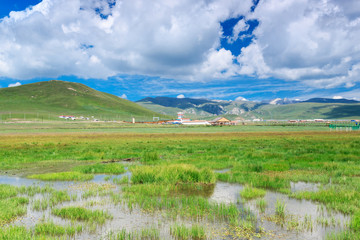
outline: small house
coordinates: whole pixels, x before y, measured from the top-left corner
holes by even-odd
[[[231,121],[224,117],[219,117],[210,122],[213,125],[230,125],[231,123]]]

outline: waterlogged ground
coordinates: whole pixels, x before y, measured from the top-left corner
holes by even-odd
[[[130,233],[139,233],[145,229],[157,229],[158,233],[157,237],[161,239],[174,239],[169,230],[175,224],[181,224],[188,226],[195,224],[204,226],[207,239],[246,239],[245,234],[239,234],[233,228],[229,228],[226,222],[206,219],[191,220],[177,216],[171,216],[161,211],[149,212],[137,207],[130,208],[125,204],[114,203],[110,194],[121,194],[123,185],[113,184],[113,179],[120,179],[124,176],[130,178],[132,173],[128,172],[118,175],[95,175],[94,180],[83,182],[61,181],[50,182],[10,176],[0,176],[0,184],[7,184],[15,186],[32,186],[51,187],[59,191],[66,191],[71,196],[71,200],[60,203],[53,207],[59,208],[71,206],[82,207],[93,210],[104,210],[113,216],[102,225],[90,225],[61,218],[53,215],[50,207],[44,210],[34,210],[34,202],[46,199],[49,195],[39,193],[30,198],[26,214],[3,227],[11,225],[24,226],[28,228],[34,228],[36,224],[43,222],[52,222],[58,225],[74,225],[79,224],[83,225],[83,231],[71,237],[75,239],[113,239],[119,229],[125,230]],[[212,202],[230,204],[235,204],[238,209],[248,211],[255,219],[257,232],[261,232],[260,236],[253,235],[248,239],[326,239],[329,233],[342,231],[350,218],[340,213],[327,211],[324,206],[305,200],[296,200],[278,192],[267,191],[263,198],[266,202],[265,211],[261,212],[257,205],[258,199],[246,201],[238,194],[244,189],[243,185],[231,183],[217,182],[216,184],[205,188],[197,193],[208,198]],[[317,191],[318,185],[301,182],[291,182],[291,192],[304,191]],[[275,210],[277,202],[282,202],[285,207],[285,218],[281,220],[277,219]],[[185,190],[181,193],[191,195],[191,191]],[[96,189],[89,196],[85,195],[92,189]]]
[[[360,137],[359,133],[287,131],[285,126],[284,131],[273,132],[265,131],[224,133],[219,127],[217,133],[156,133],[146,134],[146,127],[131,133],[78,133],[0,134],[0,239],[47,239],[51,238],[80,239],[254,239],[320,239],[331,240],[360,239]]]

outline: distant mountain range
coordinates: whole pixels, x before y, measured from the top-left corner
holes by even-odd
[[[235,101],[216,100],[185,98],[157,97],[153,98],[149,97],[140,100],[135,103],[110,94],[98,91],[79,83],[53,80],[0,89],[0,121],[9,119],[30,120],[36,118],[54,119],[61,115],[92,117],[102,120],[120,120],[131,121],[134,116],[137,121],[152,121],[154,116],[162,119],[175,119],[178,112],[183,112],[185,116],[194,119],[212,119],[218,116],[225,116],[231,119],[312,119],[316,118],[333,119],[360,119],[360,102],[353,100],[341,99],[314,98],[304,101],[299,101],[279,98],[261,102],[241,100]]]
[[[213,100],[203,99],[160,97],[148,97],[141,100],[137,101],[138,104],[158,113],[175,116],[177,112],[184,112],[185,116],[196,119],[199,118],[211,118],[220,115],[226,116],[232,119],[253,119],[257,118],[268,119],[312,119],[316,118],[337,119],[360,118],[360,102],[355,100],[341,99],[313,98],[303,101],[277,98],[272,100],[258,102],[241,100],[237,101]]]
[[[320,98],[312,98],[310,99],[302,102],[307,102],[324,103],[359,103],[359,101],[346,99],[342,98],[343,99],[336,99]]]

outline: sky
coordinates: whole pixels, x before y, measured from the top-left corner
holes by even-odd
[[[360,0],[183,0],[179,1],[157,0],[0,0],[0,87],[15,87],[24,84],[55,79],[83,83],[93,88],[135,101],[150,96],[186,97],[231,100],[239,99],[258,100],[281,98],[299,99],[303,100],[314,97],[360,99]]]

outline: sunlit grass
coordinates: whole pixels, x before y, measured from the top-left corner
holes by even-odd
[[[77,233],[79,233],[83,231],[83,227],[81,225],[71,226],[65,226],[57,225],[52,222],[46,222],[42,223],[39,223],[35,225],[35,229],[34,231],[36,235],[43,235],[57,237],[66,235],[70,236],[74,236]]]
[[[95,222],[98,224],[104,224],[107,219],[111,219],[112,217],[110,214],[104,211],[98,210],[91,210],[81,207],[65,207],[63,208],[56,208],[52,210],[52,214],[53,214],[62,218],[74,220],[91,222]]]
[[[207,238],[204,227],[199,225],[193,225],[190,227],[186,227],[185,225],[181,224],[182,225],[177,224],[170,226],[170,234],[176,239],[183,240],[192,239],[196,240],[207,239]]]
[[[54,173],[36,174],[28,176],[28,178],[35,179],[37,179],[45,181],[85,181],[93,179],[95,177],[91,174],[86,174],[78,172],[62,172],[58,173]]]
[[[198,169],[191,165],[177,164],[178,165],[158,166],[141,166],[135,167],[131,169],[132,173],[131,181],[135,184],[140,183],[163,183],[167,184],[182,183],[214,183],[216,179],[213,171],[207,168],[202,169]]]
[[[25,171],[32,167],[47,169],[51,164],[62,163],[60,171],[73,171],[63,178],[62,173],[38,175],[42,179],[78,181],[91,179],[94,173],[118,174],[122,169],[122,165],[117,163],[93,164],[102,161],[119,161],[125,158],[137,159],[144,165],[129,168],[133,175],[130,181],[126,175],[121,179],[111,177],[114,183],[119,184],[124,194],[112,194],[111,198],[116,202],[123,204],[130,209],[139,208],[145,211],[164,211],[171,216],[221,218],[222,214],[212,209],[224,209],[225,213],[233,211],[219,206],[208,206],[206,195],[202,195],[198,187],[212,185],[215,181],[213,170],[229,168],[226,173],[216,173],[217,180],[248,185],[255,189],[285,193],[294,198],[311,200],[323,204],[328,209],[333,209],[350,215],[352,226],[348,229],[351,234],[358,228],[357,214],[360,210],[360,186],[359,181],[360,163],[360,137],[359,133],[318,132],[224,133],[210,134],[198,133],[176,134],[142,134],[143,129],[135,134],[54,134],[32,135],[10,135],[0,140],[0,169],[21,169]],[[21,197],[27,198],[44,191],[35,186],[21,190],[0,186],[0,200]],[[292,192],[291,183],[300,181],[319,184],[319,191]],[[241,222],[239,217],[223,217],[223,221],[236,223],[253,228],[251,221]],[[30,207],[42,210],[49,204],[45,198],[44,202],[33,201]],[[65,197],[53,197],[49,190],[48,199],[64,199],[60,201],[53,200],[53,206],[69,199]],[[95,196],[96,193],[87,188],[83,196]],[[259,201],[258,207],[262,213],[267,205]],[[185,193],[181,188],[188,185],[190,190]],[[74,168],[74,162],[85,166]],[[185,194],[194,195],[186,201]],[[249,190],[249,196],[258,195]],[[75,179],[76,174],[83,176]],[[90,159],[92,165],[87,165]],[[244,214],[237,211],[238,215]]]
[[[255,198],[264,197],[266,193],[266,191],[262,189],[254,188],[250,186],[245,186],[243,190],[241,191],[240,192],[241,197],[247,200],[253,199]]]
[[[79,166],[72,169],[75,171],[77,171],[86,174],[101,174],[99,173],[108,174],[121,174],[125,172],[125,170],[124,166],[118,163],[105,163],[107,164],[96,163],[98,164]]]

